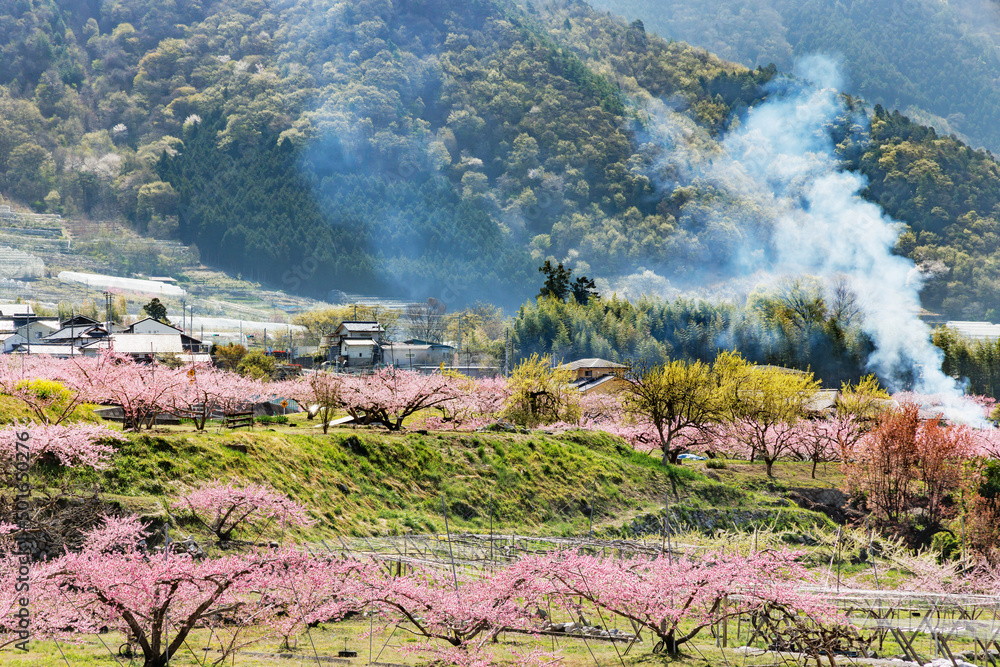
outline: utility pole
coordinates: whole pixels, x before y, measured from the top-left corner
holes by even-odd
[[[103,294],[105,298],[106,312],[106,321],[108,330],[108,334],[111,335],[112,331],[112,314],[111,310],[112,306],[112,294],[108,291],[104,291]]]

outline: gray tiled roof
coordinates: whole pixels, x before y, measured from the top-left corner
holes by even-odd
[[[563,370],[576,371],[574,370],[593,368],[624,368],[624,365],[598,358],[586,358],[563,364],[559,368]]]

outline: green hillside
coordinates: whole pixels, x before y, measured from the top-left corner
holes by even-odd
[[[718,193],[696,184],[665,188],[653,166],[668,148],[648,143],[642,100],[661,99],[704,132],[698,149],[708,155],[746,109],[765,100],[778,69],[751,70],[596,11],[581,2],[510,3],[488,0],[372,0],[334,5],[306,0],[154,3],[138,0],[74,3],[1,1],[0,7],[0,193],[35,209],[97,219],[122,218],[144,233],[192,243],[207,263],[290,292],[323,296],[333,289],[470,304],[480,298],[513,307],[535,294],[538,266],[546,257],[567,258],[577,273],[612,279],[642,269],[682,278],[740,251],[742,218],[704,226],[699,220]],[[898,249],[919,261],[933,278],[925,291],[926,306],[957,317],[987,318],[1000,311],[995,281],[995,208],[1000,191],[1000,171],[992,157],[895,116],[856,106],[854,111],[877,116],[870,133],[863,119],[845,115],[840,145],[845,165],[869,176],[868,197],[911,226]]]
[[[38,487],[100,488],[107,498],[155,519],[163,517],[163,509],[187,489],[217,478],[268,484],[300,501],[320,523],[307,537],[316,540],[334,537],[444,532],[443,501],[451,529],[466,532],[501,531],[543,535],[582,535],[592,530],[615,534],[635,516],[660,509],[667,493],[676,509],[692,516],[702,512],[746,512],[781,523],[780,528],[828,525],[823,515],[804,511],[780,497],[786,487],[817,485],[817,481],[808,479],[807,464],[786,463],[769,495],[761,466],[727,477],[725,485],[689,467],[663,466],[657,457],[634,451],[621,441],[603,433],[578,431],[556,435],[534,432],[528,434],[422,433],[399,435],[345,429],[326,435],[304,432],[308,423],[297,415],[290,426],[238,434],[196,433],[183,427],[148,435],[132,435],[102,472],[42,465],[34,474]],[[824,477],[819,484],[836,483],[836,467],[833,478]]]
[[[871,107],[849,96],[839,125],[831,132],[844,168],[864,174],[869,183],[861,195],[882,207],[890,216],[905,223],[896,251],[914,260],[925,274],[924,307],[956,319],[996,319],[1000,317],[997,252],[1000,241],[1000,163],[991,155],[879,105]],[[627,24],[612,16],[598,14],[585,4],[558,0],[547,5],[541,18],[562,41],[573,45],[589,66],[619,81],[631,96],[665,98],[719,138],[742,111],[766,98],[767,84],[778,74],[772,66],[729,73],[715,69],[720,61],[682,42],[666,41],[646,31],[642,22]],[[697,227],[695,240],[678,233],[677,219],[703,216],[718,195],[712,188],[682,183],[671,192],[660,192],[656,212],[668,212],[667,243],[660,243],[660,255],[671,258],[663,266],[650,262],[648,266],[681,275],[705,261],[726,264],[725,248],[738,253],[740,219],[726,221],[735,229],[721,236]],[[623,229],[633,229],[634,218],[626,215],[588,227],[575,218],[571,234],[584,230],[584,239],[573,238],[557,250],[589,246],[612,254],[620,245],[617,238]],[[697,249],[703,240],[707,256],[691,256],[670,248],[677,241],[678,250],[687,242]],[[710,154],[714,147],[706,144],[701,150]],[[639,44],[644,57],[635,56]],[[705,70],[716,72],[706,78]]]

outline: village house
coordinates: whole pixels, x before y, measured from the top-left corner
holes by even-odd
[[[82,345],[81,349],[85,355],[96,355],[110,348],[117,354],[130,356],[134,358],[147,360],[172,355],[184,362],[210,362],[210,356],[202,350],[202,341],[189,336],[180,329],[171,325],[152,318],[145,318],[111,334],[106,339]]]
[[[202,348],[202,341],[188,335],[179,328],[152,318],[147,317],[128,326],[123,333],[130,335],[159,335],[180,336],[181,354],[197,354],[205,352]]]
[[[417,339],[410,339],[399,343],[391,342],[381,344],[382,363],[400,368],[410,368],[415,369],[429,366],[438,367],[443,364],[449,366],[454,362],[455,348],[449,345],[434,343]]]
[[[208,362],[211,358],[202,351],[201,341],[189,336],[177,328],[151,318],[146,318],[128,326],[111,325],[110,331],[107,324],[82,315],[77,315],[63,322],[39,320],[27,323],[5,338],[1,337],[4,353],[39,354],[66,357],[81,355],[94,356],[110,349],[119,354],[147,360],[172,354],[185,362]]]
[[[70,346],[78,349],[82,347],[107,338],[110,334],[106,324],[78,314],[72,318],[61,323],[59,328],[36,342],[32,341],[33,349],[37,344],[38,350],[32,349],[32,353],[44,354],[49,353],[44,350],[42,346]]]
[[[90,318],[78,316],[63,322],[53,319],[36,318],[32,315],[33,319],[19,326],[13,331],[4,331],[0,336],[3,342],[3,352],[7,354],[13,353],[24,354],[42,354],[63,357],[79,355],[83,345],[104,339],[109,335],[106,326]],[[1,320],[5,325],[12,320]]]
[[[385,331],[384,327],[376,321],[344,321],[338,327],[334,333],[326,337],[324,342],[339,367],[345,370],[359,370],[372,368],[382,361],[382,345],[384,341]]]
[[[598,358],[587,358],[563,364],[557,367],[561,370],[569,371],[574,376],[570,384],[582,393],[605,393],[610,391],[614,388],[617,381],[616,373],[626,367],[621,364]]]
[[[31,304],[0,304],[0,321],[18,321],[22,324],[35,317],[35,313]]]
[[[6,330],[0,331],[0,342],[4,354],[8,354],[22,346],[28,346],[33,343],[37,344],[44,338],[55,332],[59,327],[58,320],[47,320],[37,319],[15,328],[13,331]]]

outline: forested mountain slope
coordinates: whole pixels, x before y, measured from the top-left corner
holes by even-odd
[[[594,0],[593,5],[628,18],[644,20],[646,28],[664,37],[684,41],[706,48],[722,57],[753,67],[774,63],[783,71],[791,71],[795,57],[822,52],[841,59],[847,74],[847,91],[891,109],[898,109],[933,126],[944,134],[959,133],[976,145],[1000,152],[1000,88],[996,85],[1000,70],[1000,9],[993,0],[851,0],[707,0],[693,4],[684,0]]]
[[[747,69],[680,42],[669,42],[575,1],[520,5],[492,0],[371,0],[334,4],[316,0],[106,1],[0,0],[0,193],[43,210],[100,218],[123,216],[140,230],[197,244],[203,260],[294,292],[324,295],[330,288],[468,303],[482,297],[511,306],[536,293],[539,265],[547,256],[567,260],[578,273],[613,278],[644,269],[682,280],[739,250],[743,219],[705,220],[719,193],[697,184],[666,188],[656,165],[672,149],[651,137],[646,104],[665,99],[697,138],[687,149],[709,154],[748,108],[764,100],[782,75],[774,68]],[[868,196],[911,226],[899,249],[916,258],[934,278],[925,292],[927,306],[965,317],[985,317],[1000,310],[995,261],[1000,169],[991,157],[893,114],[854,106],[834,131],[845,165],[869,176]]]
[[[832,137],[844,168],[859,172],[869,180],[862,194],[904,225],[897,251],[913,259],[924,274],[923,300],[925,307],[957,319],[1000,319],[1000,262],[996,257],[1000,244],[1000,166],[993,156],[875,104],[872,109],[849,97]],[[627,98],[657,97],[692,118],[716,140],[723,138],[730,123],[738,125],[746,109],[766,99],[772,77],[780,76],[772,66],[705,77],[696,68],[683,71],[659,65],[684,59],[677,54],[701,54],[682,42],[667,42],[646,32],[641,21],[623,25],[618,19],[594,12],[588,5],[570,0],[549,3],[540,16],[552,34],[572,47],[591,67],[618,82]],[[682,276],[710,263],[727,264],[726,252],[739,252],[742,238],[739,219],[712,219],[720,194],[711,187],[683,184],[671,191],[658,191],[656,207],[673,225],[660,249],[670,266],[646,262],[651,268]],[[625,215],[595,227],[593,249],[614,250],[615,230],[632,227]],[[714,145],[695,145],[695,150],[711,157]],[[586,239],[572,238],[565,247],[586,247]],[[656,164],[657,156],[645,154],[646,164]],[[715,57],[702,55],[709,62]]]

